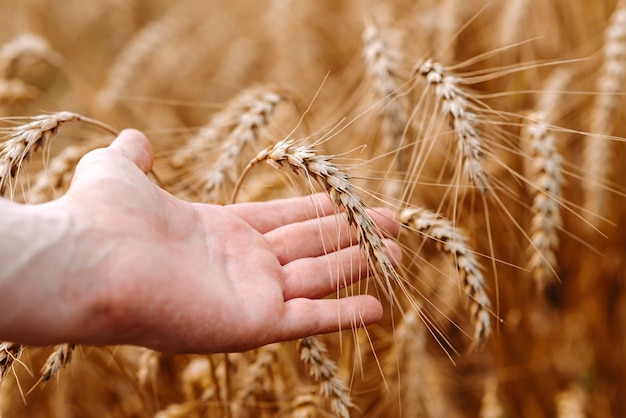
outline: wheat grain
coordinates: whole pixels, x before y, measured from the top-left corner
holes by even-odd
[[[41,377],[43,382],[50,380],[54,376],[71,361],[72,355],[75,348],[74,344],[65,343],[56,346],[52,353],[50,354],[41,370]]]
[[[316,155],[310,148],[302,145],[296,145],[294,139],[285,139],[261,151],[248,165],[244,171],[233,193],[232,202],[236,199],[237,194],[242,182],[250,169],[261,162],[265,162],[280,170],[288,170],[302,177],[308,181],[314,180],[321,185],[334,203],[336,207],[345,209],[346,216],[349,224],[354,227],[358,244],[364,251],[367,257],[369,265],[380,289],[392,304],[397,300],[394,291],[394,285],[403,285],[390,260],[384,251],[385,246],[371,216],[367,213],[365,204],[355,192],[349,180],[349,176],[342,172],[331,162],[329,157]]]
[[[41,148],[45,149],[56,134],[59,127],[65,123],[73,121],[80,121],[97,126],[117,135],[115,130],[100,122],[72,112],[59,112],[47,115],[40,115],[29,118],[18,118],[4,119],[13,123],[26,122],[15,126],[0,128],[0,133],[3,141],[0,145],[0,196],[4,196],[8,186],[12,198],[15,186],[11,183],[11,179],[17,179],[24,162],[29,160],[34,152]]]
[[[445,69],[443,65],[428,59],[419,67],[418,72],[425,80],[429,88],[434,88],[434,95],[439,100],[442,112],[449,120],[455,136],[462,163],[462,169],[466,176],[482,193],[486,192],[488,185],[488,178],[482,164],[484,149],[476,124],[478,119],[476,114],[471,111],[470,99],[467,93],[459,87],[460,80]]]
[[[316,337],[308,337],[298,340],[298,349],[300,354],[300,358],[303,362],[309,368],[309,372],[319,384],[319,391],[322,396],[330,401],[331,409],[334,414],[339,417],[346,418],[350,416],[349,410],[354,406],[350,397],[348,390],[343,382],[337,375],[337,365],[327,355],[327,350],[323,343]]]
[[[475,255],[469,248],[465,235],[448,220],[421,208],[408,208],[401,211],[399,217],[400,221],[412,230],[416,231],[435,241],[442,251],[451,257],[456,267],[461,286],[469,298],[471,317],[475,324],[474,335],[474,341],[478,344],[484,343],[491,333],[490,314],[490,300],[485,290],[484,278]]]

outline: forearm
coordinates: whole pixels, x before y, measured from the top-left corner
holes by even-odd
[[[77,263],[77,257],[83,257],[87,250],[81,237],[87,232],[69,213],[58,210],[51,210],[49,205],[34,206],[17,204],[0,199],[0,296],[0,339],[30,344],[51,344],[72,338],[80,322],[81,311],[85,309],[82,285],[78,279],[88,274],[83,263]]]

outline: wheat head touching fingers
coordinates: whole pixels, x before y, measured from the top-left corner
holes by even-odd
[[[240,187],[248,172],[257,164],[264,162],[280,170],[287,170],[301,177],[307,181],[315,181],[320,184],[338,209],[344,209],[349,224],[354,227],[358,244],[365,252],[370,267],[380,289],[386,298],[393,304],[396,300],[394,286],[403,284],[391,261],[385,252],[385,247],[380,233],[371,217],[366,210],[366,205],[356,193],[346,174],[341,171],[332,163],[328,157],[320,156],[313,152],[311,148],[303,145],[297,145],[293,139],[285,139],[262,151],[251,161],[243,172],[233,193],[232,201],[234,202]]]

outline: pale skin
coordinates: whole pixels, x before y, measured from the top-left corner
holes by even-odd
[[[209,353],[247,350],[270,343],[372,324],[380,319],[384,310],[379,300],[367,294],[338,298],[323,297],[367,276],[366,258],[349,237],[349,227],[324,195],[266,202],[222,206],[184,202],[155,185],[147,176],[153,161],[152,149],[146,137],[136,130],[125,130],[109,147],[88,153],[80,162],[68,192],[55,201],[41,205],[23,205],[0,200],[0,339],[30,345],[49,345],[67,342],[98,345],[133,344],[168,352]],[[380,209],[369,211],[379,228],[389,237],[397,236],[400,228],[388,211]],[[393,240],[384,239],[391,259],[400,260],[401,250]]]

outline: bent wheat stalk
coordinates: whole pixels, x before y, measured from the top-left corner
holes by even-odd
[[[451,257],[455,265],[462,287],[470,301],[470,312],[475,325],[474,334],[474,341],[479,345],[485,342],[491,332],[490,315],[489,310],[491,305],[490,300],[485,290],[483,275],[480,270],[479,264],[474,254],[469,248],[465,236],[448,220],[421,208],[406,208],[400,214],[400,221],[406,226],[413,230],[421,233],[436,242],[440,249]]]
[[[40,115],[29,118],[5,118],[4,122],[27,122],[16,126],[6,127],[0,127],[0,173],[0,196],[4,196],[8,185],[11,189],[11,198],[14,190],[9,180],[17,178],[24,162],[29,160],[34,152],[41,148],[46,148],[55,136],[60,126],[68,122],[79,121],[93,125],[116,135],[118,131],[102,122],[75,113],[63,111],[47,115]]]
[[[316,155],[309,147],[295,144],[295,139],[285,139],[261,151],[245,168],[234,190],[231,201],[235,201],[239,190],[248,172],[259,163],[265,162],[277,169],[288,170],[302,177],[308,181],[314,180],[321,185],[334,203],[336,207],[345,209],[348,223],[356,229],[357,242],[367,255],[368,263],[384,294],[391,303],[396,302],[392,284],[401,284],[401,280],[384,250],[385,246],[371,216],[367,213],[365,204],[355,192],[349,180],[349,176],[342,172],[331,162],[329,157]]]

